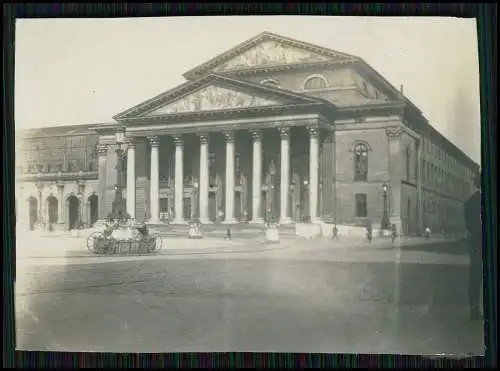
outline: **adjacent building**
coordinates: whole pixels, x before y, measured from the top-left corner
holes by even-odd
[[[417,107],[361,58],[270,33],[264,32],[184,74],[185,83],[114,116],[112,123],[48,128],[16,133],[16,212],[20,223],[31,224],[50,222],[65,228],[75,228],[79,223],[88,226],[110,214],[116,185],[123,185],[128,212],[135,219],[157,224],[168,218],[174,223],[182,224],[198,216],[202,223],[259,223],[271,217],[285,224],[307,221],[364,227],[369,221],[377,228],[385,218],[405,235],[420,234],[427,225],[436,233],[455,233],[463,228],[462,204],[473,191],[472,180],[479,166],[429,124]]]

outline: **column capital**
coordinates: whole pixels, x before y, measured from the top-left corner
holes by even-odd
[[[106,156],[108,152],[108,145],[106,144],[98,144],[97,147],[98,155],[101,156]]]
[[[209,138],[209,137],[208,133],[202,133],[198,134],[198,135],[200,139],[200,144],[208,144]]]
[[[126,140],[127,148],[130,149],[135,149],[136,145],[136,138],[134,137],[128,136],[127,138],[126,136]]]
[[[255,129],[251,130],[251,133],[254,141],[261,141],[262,139],[262,131],[259,129]]]
[[[290,133],[290,128],[288,127],[279,127],[278,129],[280,134],[280,138],[283,140],[285,139],[289,139]]]
[[[400,138],[403,132],[403,128],[399,126],[395,126],[397,127],[389,127],[384,130],[386,130],[386,134],[390,141],[391,140],[396,140]]]
[[[184,145],[183,135],[179,134],[177,135],[173,135],[172,137],[176,147],[183,147]]]
[[[57,180],[56,185],[59,190],[62,190],[64,187],[64,182],[58,181]]]
[[[160,140],[158,136],[150,136],[147,138],[151,146],[151,147],[155,147],[158,148],[160,144]]]
[[[319,133],[319,125],[317,124],[310,124],[312,125],[308,125],[307,128],[308,131],[310,136],[313,137],[318,137]]]
[[[225,139],[227,143],[233,143],[235,140],[235,133],[232,131],[223,131],[223,134]]]

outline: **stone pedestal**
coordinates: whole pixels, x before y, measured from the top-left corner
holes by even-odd
[[[267,228],[265,232],[265,236],[267,244],[268,243],[278,243],[280,242],[279,229],[277,228]]]

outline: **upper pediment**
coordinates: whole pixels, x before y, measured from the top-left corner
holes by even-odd
[[[182,97],[155,110],[148,113],[147,116],[193,112],[227,109],[244,108],[275,105],[281,105],[287,102],[281,100],[266,98],[254,94],[236,90],[215,84],[211,84]]]
[[[156,116],[220,110],[228,110],[261,107],[281,106],[292,104],[299,104],[328,103],[319,99],[259,84],[213,74],[186,83],[139,104],[113,117],[116,121]]]
[[[303,62],[318,62],[331,60],[332,57],[294,47],[275,41],[264,41],[213,69],[218,72],[240,68],[245,68],[259,66],[269,66],[283,64],[289,64]]]
[[[259,67],[269,67],[302,63],[309,63],[335,61],[356,59],[356,57],[343,53],[270,33],[265,32],[245,42],[218,56],[184,74],[184,78],[191,79],[206,73],[215,72],[221,72]]]

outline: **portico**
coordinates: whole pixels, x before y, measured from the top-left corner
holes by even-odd
[[[184,84],[192,86],[181,100],[166,99],[147,110],[157,112],[152,115],[141,112],[145,107],[138,107],[116,116],[117,125],[102,128],[102,133],[124,129],[127,139],[126,201],[128,213],[137,219],[143,219],[156,225],[168,214],[168,219],[175,224],[184,224],[192,218],[198,218],[202,224],[218,222],[229,224],[241,222],[260,223],[271,220],[286,224],[298,221],[334,218],[334,168],[329,175],[328,166],[320,166],[334,157],[334,123],[335,107],[327,102],[286,92],[282,90],[211,75],[201,79],[205,88],[201,95],[197,81]],[[145,213],[138,213],[139,200],[146,200]],[[100,161],[101,175],[108,166],[105,161]],[[188,109],[189,103],[198,100],[198,104]],[[141,171],[146,183],[138,182]],[[241,85],[246,85],[243,91]]]

